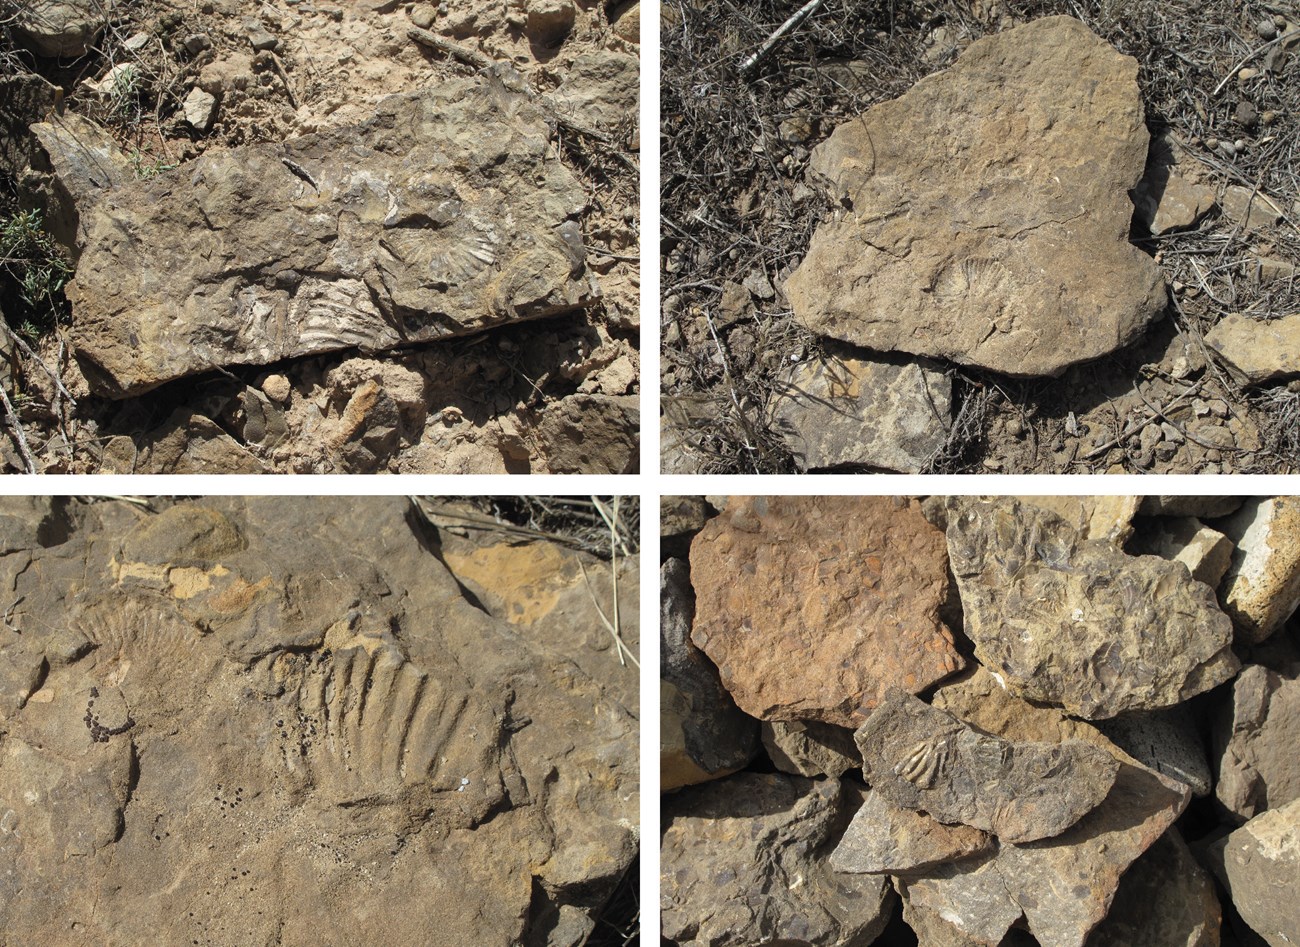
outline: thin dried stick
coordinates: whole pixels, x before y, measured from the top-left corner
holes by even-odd
[[[13,405],[3,387],[0,385],[0,399],[2,399],[6,414],[13,429],[16,441],[29,474],[37,474],[37,468],[21,424]]]
[[[741,75],[747,77],[773,50],[782,39],[796,28],[822,5],[825,0],[808,0],[808,2],[775,30],[758,50],[741,64],[739,71]]]

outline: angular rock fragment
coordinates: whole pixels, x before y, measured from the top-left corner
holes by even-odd
[[[44,153],[52,183],[43,189],[32,176],[25,182],[29,190],[35,191],[43,206],[45,227],[75,255],[86,242],[91,210],[102,197],[134,180],[131,165],[116,142],[104,128],[73,112],[31,125],[31,131]]]
[[[1144,768],[1104,738],[1095,728],[1052,709],[1034,706],[1009,694],[989,672],[979,667],[956,682],[942,686],[935,694],[935,704],[1003,740],[1051,742],[1084,741],[1106,750],[1121,764],[1114,786],[1099,806],[1058,837],[1023,845],[1001,843],[995,852],[930,871],[925,878],[908,879],[901,890],[906,902],[940,915],[965,935],[981,943],[996,944],[1021,915],[1040,943],[1068,947],[1082,947],[1089,933],[1107,913],[1126,868],[1171,826],[1185,807],[1190,794],[1186,786]]]
[[[824,775],[838,777],[851,770],[860,770],[862,759],[854,739],[854,732],[845,728],[813,721],[764,721],[761,729],[762,743],[774,765],[779,771],[812,777]]]
[[[1205,796],[1211,791],[1212,779],[1205,749],[1195,721],[1186,707],[1182,705],[1161,710],[1131,712],[1097,723],[1098,729],[1119,748],[1153,770],[1187,785],[1196,797]]]
[[[855,735],[864,759],[864,775],[875,792],[897,807],[923,811],[946,824],[963,824],[995,834],[1003,842],[1030,842],[1059,835],[1105,799],[1115,781],[1120,765],[1104,749],[1078,740],[1055,743],[1006,741],[973,729],[952,715],[893,689]]]
[[[895,362],[857,358],[845,355],[828,360],[802,362],[788,370],[770,407],[774,427],[805,470],[850,465],[904,473],[917,473],[943,448],[951,422],[951,379],[926,361]]]
[[[1009,688],[1025,698],[1061,705],[1070,712],[1089,719],[1107,718],[1125,711],[1169,707],[1228,680],[1239,666],[1231,650],[1232,622],[1220,610],[1209,587],[1191,580],[1184,566],[1155,557],[1129,557],[1108,542],[1081,539],[1075,529],[1055,515],[1006,499],[963,502],[960,514],[947,516],[950,556],[964,608],[966,630],[982,663],[1004,677]]]
[[[1233,904],[1250,927],[1272,947],[1291,947],[1300,942],[1300,799],[1281,807],[1263,813],[1212,846],[1208,853],[1211,867],[1228,890]]]
[[[561,313],[589,303],[598,292],[579,254],[557,231],[586,204],[576,180],[553,156],[545,116],[529,99],[482,78],[453,80],[380,102],[368,123],[288,141],[210,152],[177,173],[117,187],[88,213],[86,248],[70,287],[76,352],[94,389],[113,398],[144,392],[166,381],[224,365],[255,364],[352,347],[373,351],[478,331],[495,325]]]
[[[1297,750],[1297,737],[1300,732],[1300,680],[1258,665],[1248,665],[1233,683],[1231,704],[1224,707],[1214,731],[1218,776],[1215,793],[1228,811],[1244,821],[1300,798],[1300,754]]]
[[[852,811],[860,805],[864,791],[833,780],[814,781],[792,776],[743,774],[681,792],[665,800],[661,861],[661,911],[663,936],[678,944],[694,947],[737,947],[774,942],[795,947],[854,947],[870,943],[885,926],[894,899],[885,877],[838,874],[824,862],[842,834]]]
[[[1241,639],[1250,643],[1261,642],[1275,632],[1295,611],[1300,601],[1300,497],[1251,498],[1232,516],[1216,524],[1236,545],[1231,564],[1220,588],[1220,598]]]
[[[888,802],[880,792],[869,791],[865,802],[855,815],[840,843],[830,858],[830,867],[842,872],[885,874],[918,872],[933,866],[946,864],[986,852],[994,846],[994,840],[986,832],[964,825],[946,825],[924,813],[898,807]]]
[[[1153,236],[1192,227],[1215,206],[1215,191],[1197,180],[1196,161],[1180,162],[1186,149],[1169,133],[1153,138],[1149,152],[1146,175],[1135,190],[1136,216],[1149,230]]]
[[[1154,261],[1127,241],[1134,210],[1128,193],[1143,175],[1148,143],[1133,60],[1116,52],[1075,19],[1048,17],[975,41],[950,69],[930,75],[899,99],[881,104],[841,126],[813,152],[811,167],[846,211],[818,228],[803,262],[785,286],[796,315],[815,332],[872,349],[941,357],[1018,376],[1057,375],[1070,365],[1099,357],[1136,339],[1166,303],[1163,283]]]
[[[809,719],[856,728],[892,685],[916,693],[959,669],[964,664],[937,613],[949,590],[942,535],[925,520],[916,503],[888,497],[733,497],[723,514],[710,521],[696,537],[691,548],[691,575],[698,599],[692,639],[718,666],[723,684],[747,713],[764,720]]]
[[[671,537],[698,532],[712,516],[713,512],[704,498],[699,496],[681,496],[675,497],[665,496],[660,499],[660,532],[662,537]]]
[[[1228,313],[1205,334],[1205,340],[1248,384],[1261,384],[1280,379],[1292,378],[1300,373],[1300,315],[1292,314],[1265,321],[1237,313]]]
[[[547,473],[597,473],[612,474],[635,473],[639,466],[639,397],[635,395],[615,396],[575,393],[548,407],[537,430],[538,449],[546,457]]]
[[[1183,563],[1196,581],[1217,589],[1231,561],[1234,547],[1232,542],[1222,533],[1205,526],[1196,518],[1185,517],[1156,520],[1144,525],[1131,548],[1135,554],[1156,556]]]
[[[1195,860],[1175,828],[1171,828],[1137,859],[1121,879],[1117,893],[1108,914],[1087,940],[1087,947],[1218,947],[1222,913],[1212,880]]]
[[[716,669],[690,641],[691,618],[694,605],[687,564],[679,560],[669,560],[660,569],[661,723],[660,775],[663,792],[727,775],[745,765],[759,750],[758,722],[739,710],[719,681]]]

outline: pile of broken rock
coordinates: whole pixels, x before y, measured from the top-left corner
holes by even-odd
[[[1300,636],[1291,617],[1300,599],[1300,502],[1294,498],[1181,497],[819,498],[666,498],[663,505],[661,778],[663,791],[662,936],[676,945],[894,945],[1203,945],[1300,943],[1300,760]]]

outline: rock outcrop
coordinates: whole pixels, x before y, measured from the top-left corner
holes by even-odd
[[[1122,712],[1172,706],[1228,680],[1240,665],[1231,650],[1233,622],[1220,610],[1210,587],[1191,580],[1185,566],[1155,557],[1129,557],[1109,542],[1081,539],[1076,530],[1059,517],[1008,499],[967,501],[948,514],[948,535],[952,569],[958,582],[968,634],[983,665],[1003,675],[1009,688],[1021,696],[1055,704],[1088,719],[1108,718]]]
[[[37,520],[24,504],[2,503],[31,541],[0,556],[0,578],[18,597],[7,616],[26,648],[0,648],[0,732],[0,924],[9,943],[287,943],[286,932],[328,930],[335,941],[364,941],[380,924],[391,943],[517,945],[540,935],[543,916],[563,915],[584,940],[599,905],[636,856],[638,803],[636,693],[603,683],[621,670],[609,653],[598,680],[579,666],[581,645],[533,622],[511,624],[488,615],[430,550],[434,538],[400,498],[227,498],[154,502],[155,513],[122,502],[78,503],[65,520],[55,506]],[[23,669],[37,655],[45,671],[33,680]],[[608,639],[592,612],[584,633]]]
[[[111,398],[139,394],[167,381],[222,366],[256,364],[353,347],[373,352],[571,310],[591,302],[599,292],[585,266],[585,251],[566,226],[586,205],[580,186],[553,155],[545,115],[531,100],[491,78],[453,80],[383,101],[365,124],[272,144],[209,153],[176,172],[116,187],[88,211],[84,251],[68,293],[73,306],[73,345],[94,390]]]
[[[1165,305],[1164,285],[1154,261],[1127,241],[1134,209],[1128,193],[1142,177],[1148,144],[1133,59],[1119,54],[1074,18],[1047,17],[971,43],[952,68],[927,77],[900,98],[878,105],[843,125],[812,152],[811,169],[845,210],[817,228],[805,259],[785,287],[796,315],[814,332],[873,349],[936,356],[1017,376],[1059,375],[1068,366],[1104,355],[1136,339]]]
[[[718,667],[722,682],[745,712],[764,720],[810,719],[850,727],[859,725],[892,685],[917,693],[964,665],[938,612],[949,590],[943,535],[926,521],[916,503],[892,498],[751,497],[735,499],[695,537],[691,550],[691,576],[697,600],[692,640]]]

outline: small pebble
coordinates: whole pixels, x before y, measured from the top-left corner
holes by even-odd
[[[1238,80],[1241,82],[1245,82],[1255,78],[1260,75],[1259,70],[1249,67],[1245,67],[1238,72]]]
[[[282,404],[288,402],[291,392],[291,385],[285,376],[278,374],[271,374],[266,377],[261,386],[263,393],[272,400]]]
[[[279,47],[279,40],[263,29],[255,29],[249,33],[249,41],[254,51],[273,51]]]
[[[1270,40],[1277,36],[1279,27],[1272,18],[1265,18],[1260,21],[1256,27],[1257,34],[1261,39]]]
[[[1271,126],[1276,123],[1278,116],[1277,112],[1272,110],[1267,110],[1260,115],[1262,123],[1266,126]]]
[[[1244,128],[1249,129],[1254,127],[1258,120],[1258,113],[1254,105],[1250,102],[1246,100],[1242,100],[1237,105],[1234,114],[1234,119],[1238,125]]]
[[[431,28],[436,18],[437,11],[433,5],[426,3],[417,3],[411,9],[409,15],[412,22],[418,28],[427,30]]]

